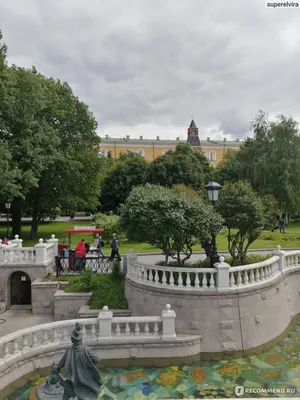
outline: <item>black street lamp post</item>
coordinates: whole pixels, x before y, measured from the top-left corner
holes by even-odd
[[[218,200],[219,194],[219,192],[222,187],[221,185],[216,182],[211,182],[207,183],[206,187],[208,199],[214,207]],[[214,267],[215,263],[219,262],[219,256],[217,252],[216,239],[216,235],[214,234],[212,235],[211,252],[210,263],[210,267]]]
[[[5,206],[7,213],[7,238],[8,240],[9,228],[9,211],[11,207],[11,202],[9,201],[8,200],[5,204]]]

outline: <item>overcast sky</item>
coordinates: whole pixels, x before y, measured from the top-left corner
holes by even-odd
[[[21,0],[0,0],[0,24],[8,50],[8,61],[24,67],[35,65],[40,73],[67,81],[81,100],[88,104],[98,122],[100,135],[108,134],[113,137],[133,136],[156,137],[174,139],[177,135],[184,139],[192,114],[199,128],[200,138],[243,138],[249,133],[249,123],[260,108],[272,115],[282,113],[300,119],[299,103],[300,81],[300,8],[268,9],[264,0]]]

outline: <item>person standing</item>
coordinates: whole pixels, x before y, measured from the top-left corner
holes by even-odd
[[[116,234],[114,232],[111,246],[112,250],[111,251],[110,261],[114,260],[115,257],[117,257],[117,260],[120,261],[121,261],[121,258],[119,252],[119,241]]]
[[[279,225],[280,233],[283,233],[284,235],[285,231],[285,221],[283,217],[280,217],[279,221]]]
[[[99,255],[100,255],[104,258],[105,256],[102,249],[104,245],[104,243],[101,235],[99,235],[98,243],[97,248],[99,251]]]

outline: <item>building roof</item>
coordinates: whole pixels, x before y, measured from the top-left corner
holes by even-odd
[[[193,119],[192,120],[189,128],[197,128],[197,127]]]
[[[147,146],[171,147],[175,147],[179,142],[186,142],[186,140],[170,140],[164,139],[160,140],[156,139],[138,139],[130,138],[132,139],[116,138],[106,138],[101,138],[100,148],[102,144],[103,145],[107,145],[114,146],[115,144],[120,146],[121,145],[128,147],[132,145],[133,147],[138,146],[140,147]],[[231,147],[238,148],[244,142],[240,141],[234,141],[212,140],[201,140],[201,147]]]

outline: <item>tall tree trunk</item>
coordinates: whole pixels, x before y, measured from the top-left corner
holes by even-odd
[[[30,239],[33,239],[37,237],[38,229],[40,223],[41,217],[38,212],[36,208],[36,206],[33,211],[31,227],[30,234]]]
[[[22,215],[23,201],[20,199],[18,199],[13,202],[11,207],[12,221],[12,236],[19,235],[21,238],[22,232],[22,223],[21,218],[22,220]]]

